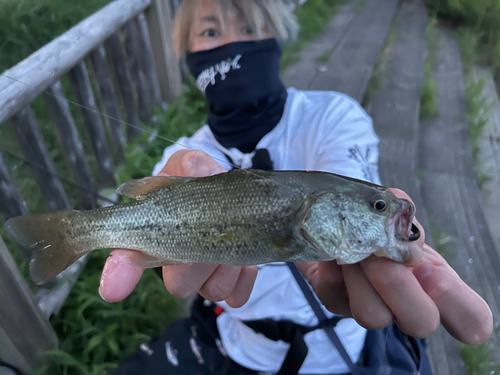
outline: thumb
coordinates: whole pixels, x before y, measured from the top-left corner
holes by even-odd
[[[226,170],[219,165],[216,161],[205,152],[197,150],[181,150],[172,155],[165,166],[159,174],[160,175],[165,175],[187,177],[202,177],[226,172]]]

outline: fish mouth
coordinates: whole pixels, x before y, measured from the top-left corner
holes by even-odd
[[[417,226],[413,223],[412,222],[411,232],[409,237],[409,241],[415,241],[419,239],[420,237],[420,232]]]
[[[412,242],[417,240],[420,238],[421,234],[417,226],[413,222],[415,214],[415,207],[410,201],[406,200],[402,200],[402,209],[394,218],[395,227],[396,231],[395,236],[398,240],[401,240],[407,242]]]

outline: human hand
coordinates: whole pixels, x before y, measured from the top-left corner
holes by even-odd
[[[318,297],[329,311],[346,316],[351,316],[361,325],[369,329],[378,329],[388,326],[394,319],[401,330],[408,335],[419,338],[426,338],[436,330],[440,321],[450,334],[465,344],[476,345],[484,343],[493,333],[493,319],[491,310],[485,301],[463,281],[442,256],[425,243],[425,233],[420,224],[414,220],[421,233],[420,239],[411,245],[412,259],[408,264],[398,263],[385,258],[372,256],[356,264],[339,266],[335,261],[325,262],[298,262],[297,266],[316,292]],[[397,197],[411,200],[407,194],[397,189],[391,189]]]
[[[163,267],[163,279],[167,290],[173,295],[183,300],[199,292],[204,298],[213,301],[225,300],[230,306],[237,308],[245,304],[249,298],[257,275],[257,266],[237,267],[224,265],[202,264],[183,264]],[[116,249],[109,256],[104,267],[100,283],[99,292],[103,299],[109,302],[117,302],[126,298],[134,289],[142,276],[144,269],[141,265],[142,253],[130,250]],[[201,151],[181,150],[172,155],[168,162],[159,175],[201,177],[226,172],[223,168],[207,154]]]

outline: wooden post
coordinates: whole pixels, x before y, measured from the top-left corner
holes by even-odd
[[[92,174],[84,153],[83,146],[79,138],[77,129],[71,113],[68,101],[66,99],[62,85],[59,80],[53,85],[47,89],[47,93],[43,95],[55,126],[59,141],[63,148],[63,152],[67,163],[73,174],[75,183],[87,190],[78,192],[85,209],[95,208],[97,204],[96,196],[91,193],[96,191]]]
[[[57,337],[48,320],[42,315],[35,302],[32,294],[18,270],[16,265],[2,239],[0,238],[0,354],[1,360],[16,367],[25,374],[45,364],[43,356],[43,351],[56,348],[58,342]]]
[[[94,71],[95,76],[99,87],[101,100],[106,114],[106,121],[109,125],[109,129],[117,161],[121,163],[125,160],[124,151],[127,142],[125,132],[123,127],[121,115],[118,108],[114,86],[109,67],[108,68],[106,53],[104,46],[101,45],[94,51],[90,54],[90,58]]]
[[[3,160],[2,154],[0,152],[0,212],[6,220],[12,217],[24,215],[29,213],[27,206],[19,191],[12,180],[8,172],[8,170]]]
[[[16,135],[32,170],[39,187],[48,206],[51,211],[56,211],[68,209],[69,205],[62,183],[57,177],[57,172],[40,130],[33,111],[29,105],[13,116],[13,124]]]
[[[142,57],[143,53],[138,40],[138,29],[134,19],[125,24],[122,29],[122,33],[124,37],[124,42],[130,74],[135,86],[140,119],[145,124],[149,123],[151,119],[151,104],[144,69],[143,70]]]
[[[145,12],[148,21],[149,31],[155,59],[163,99],[169,102],[173,101],[175,97],[181,91],[181,74],[179,60],[175,54],[173,49],[171,28],[174,13],[169,0],[152,0],[151,6]]]
[[[116,78],[120,91],[127,121],[127,134],[129,139],[139,136],[142,132],[138,114],[136,110],[135,102],[132,89],[132,82],[128,71],[124,53],[119,34],[113,34],[105,43],[107,49],[112,61]]]
[[[143,50],[143,57],[146,74],[148,78],[151,91],[150,95],[151,95],[154,105],[160,106],[165,112],[167,108],[166,104],[162,99],[161,90],[157,73],[157,70],[154,59],[154,55],[149,34],[147,20],[144,14],[140,14],[137,18],[138,27],[139,27],[140,40]]]
[[[114,177],[114,165],[110,151],[107,142],[103,123],[96,103],[87,69],[83,60],[69,72],[69,76],[79,103],[83,106],[80,109],[88,135],[91,141],[98,165],[100,173],[101,184],[105,187],[115,187],[116,183]]]

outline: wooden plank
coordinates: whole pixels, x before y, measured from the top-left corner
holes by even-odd
[[[105,187],[112,187],[117,186],[114,177],[114,169],[113,162],[106,138],[103,123],[98,109],[95,100],[87,69],[85,63],[82,61],[70,71],[69,76],[79,104],[81,105],[80,109],[83,117],[85,126],[95,154],[100,173],[100,178],[101,184]]]
[[[141,133],[141,128],[132,90],[132,84],[126,63],[125,57],[119,35],[118,34],[114,34],[107,40],[105,44],[114,66],[114,70],[119,87],[123,103],[127,121],[127,133],[129,138],[133,138],[139,136]]]
[[[484,183],[481,189],[483,208],[490,230],[498,247],[500,247],[500,234],[498,230],[500,227],[500,189],[497,188],[500,186],[500,102],[493,74],[491,69],[477,66],[472,69],[472,77],[477,84],[484,82],[481,93],[488,101],[491,106],[489,111],[487,121],[478,142],[479,148],[477,155],[480,173],[490,177],[492,179]]]
[[[352,27],[354,19],[360,14],[354,8],[353,4],[348,4],[341,7],[339,11],[334,17],[327,27],[324,33],[316,38],[308,44],[306,48],[302,51],[298,60],[287,67],[282,75],[282,80],[287,87],[293,87],[299,90],[309,90],[316,77],[321,74],[320,69],[324,69],[326,62],[317,62],[318,58],[325,54],[332,53],[342,41],[350,27]]]
[[[172,102],[181,89],[181,74],[179,60],[175,54],[172,46],[171,25],[173,17],[173,13],[171,5],[168,0],[152,0],[151,6],[144,12],[148,21],[149,31],[152,45],[163,99],[168,102]]]
[[[12,68],[3,73],[0,77],[0,124],[11,118],[18,111],[37,96],[45,89],[56,82],[60,76],[68,71],[111,35],[131,19],[135,17],[150,5],[151,0],[123,0],[113,2],[86,19]]]
[[[127,55],[127,59],[133,83],[135,88],[140,120],[145,124],[149,123],[151,118],[151,106],[145,74],[142,65],[142,58],[143,52],[138,42],[138,32],[135,20],[132,20],[125,24],[122,30],[124,38],[124,43]]]
[[[57,172],[40,130],[33,111],[29,105],[23,109],[13,117],[13,124],[16,135],[34,175],[48,208],[52,211],[64,210],[69,208],[69,204],[61,182],[57,177]]]
[[[0,358],[4,361],[27,373],[41,366],[45,363],[42,353],[46,350],[57,348],[57,337],[49,322],[40,312],[28,287],[19,272],[16,265],[2,239],[0,238],[0,352]]]
[[[497,271],[500,267],[500,258],[482,210],[479,190],[475,181],[469,137],[462,68],[458,43],[448,32],[440,30],[437,40],[438,46],[436,54],[437,67],[432,77],[436,80],[439,115],[437,119],[425,121],[421,124],[421,134],[419,166],[424,172],[421,189],[423,198],[430,217],[438,228],[445,232],[452,239],[447,259],[463,280],[485,299],[493,313],[494,321],[498,322],[500,318],[500,276]],[[500,365],[500,333],[497,329],[487,344],[491,347],[494,362]]]
[[[365,5],[332,55],[323,72],[316,77],[311,86],[311,90],[333,90],[341,92],[361,102],[365,91],[372,75],[373,69],[387,37],[390,25],[397,8],[398,0],[366,0]]]
[[[58,81],[53,85],[47,89],[44,98],[55,126],[59,141],[62,146],[66,162],[73,174],[75,184],[89,191],[86,192],[81,189],[78,190],[79,195],[85,209],[90,209],[96,207],[96,199],[92,192],[96,192],[94,181],[90,168],[86,160],[82,144],[79,138],[77,129],[74,121],[60,81]]]
[[[420,1],[406,1],[402,4],[394,23],[394,32],[397,37],[392,46],[393,53],[383,77],[384,85],[376,94],[368,105],[367,110],[373,120],[375,130],[380,139],[379,152],[379,169],[382,181],[387,186],[398,187],[406,191],[414,199],[418,209],[419,219],[425,224],[425,215],[420,209],[423,205],[414,172],[414,160],[416,156],[417,135],[419,124],[418,120],[420,108],[420,89],[423,77],[424,57],[426,46],[426,30],[428,19],[426,8]]]
[[[151,96],[153,105],[161,107],[165,112],[167,108],[166,103],[163,101],[162,96],[154,56],[148,29],[148,24],[145,16],[142,12],[137,18],[140,40],[144,52],[143,57],[146,75],[148,79],[151,90],[150,96]]]
[[[117,162],[120,163],[124,161],[124,150],[127,142],[120,112],[117,104],[114,85],[111,76],[107,61],[105,48],[101,45],[94,51],[90,54],[90,58],[95,76],[99,87],[101,101],[103,105],[106,116],[105,118],[108,125],[109,131]]]
[[[0,212],[6,220],[12,217],[19,216],[30,213],[25,202],[10,176],[8,169],[3,160],[2,153],[0,153]]]

